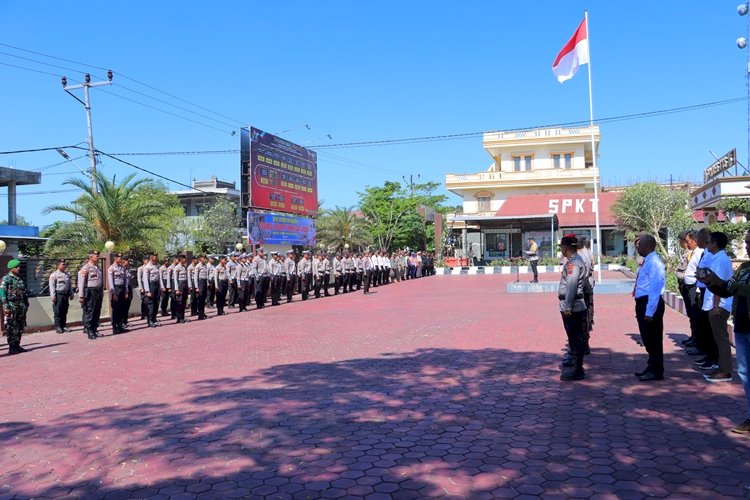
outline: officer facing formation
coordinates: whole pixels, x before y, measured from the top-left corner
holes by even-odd
[[[24,328],[26,325],[26,315],[29,303],[25,284],[20,276],[20,261],[16,259],[12,259],[7,265],[9,272],[4,276],[0,285],[0,302],[2,303],[5,319],[5,328],[8,340],[9,349],[8,353],[11,355],[27,352],[20,344]]]
[[[560,243],[560,248],[563,256],[568,259],[563,267],[558,291],[559,307],[567,337],[570,351],[570,366],[563,365],[560,379],[566,381],[581,380],[585,378],[583,363],[587,330],[587,311],[584,296],[585,283],[588,278],[585,267],[585,263],[577,252],[578,242],[577,237],[573,234],[568,234],[563,237]]]
[[[66,332],[71,331],[67,326],[67,315],[69,307],[69,302],[73,297],[73,291],[69,272],[67,270],[66,260],[58,258],[56,270],[50,275],[49,282],[49,290],[53,305],[54,321],[56,332],[60,334]]]
[[[77,280],[78,286],[79,303],[82,305],[82,313],[83,331],[91,341],[99,337],[98,330],[103,298],[103,275],[101,270],[98,265],[99,257],[99,251],[94,250],[89,253],[89,258],[79,271]]]

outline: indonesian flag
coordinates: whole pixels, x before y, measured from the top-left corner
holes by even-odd
[[[584,19],[577,29],[575,33],[558,54],[552,66],[552,70],[560,83],[562,83],[572,78],[578,70],[580,65],[589,64],[589,44],[588,40],[586,20]]]

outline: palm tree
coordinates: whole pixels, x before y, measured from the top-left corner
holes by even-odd
[[[355,249],[360,249],[368,245],[371,240],[366,227],[366,221],[355,213],[352,207],[341,207],[337,206],[333,209],[329,209],[324,211],[317,221],[317,240],[326,245],[329,249],[337,251],[342,251],[347,243],[353,251]]]
[[[82,192],[78,199],[67,205],[53,205],[46,208],[43,213],[62,212],[74,215],[75,221],[61,224],[47,242],[45,252],[52,257],[66,257],[83,256],[91,249],[102,249],[106,241],[110,240],[116,243],[119,251],[145,251],[150,249],[149,232],[163,229],[160,218],[165,208],[163,203],[148,194],[154,182],[148,179],[135,179],[135,174],[128,175],[118,184],[114,175],[111,180],[98,173],[95,176],[99,194],[93,197],[87,180],[72,178],[63,183],[79,188]]]

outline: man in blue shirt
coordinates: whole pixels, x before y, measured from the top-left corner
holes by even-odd
[[[635,311],[642,342],[649,356],[646,369],[635,374],[643,382],[662,380],[664,375],[663,354],[663,318],[665,307],[662,297],[665,284],[665,267],[662,261],[655,251],[657,241],[651,234],[641,234],[636,241],[637,252],[645,259],[637,275],[635,293]]]

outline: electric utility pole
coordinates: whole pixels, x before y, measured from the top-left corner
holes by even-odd
[[[77,85],[67,85],[67,79],[64,75],[61,79],[64,91],[65,91],[79,102],[84,105],[87,116],[88,140],[90,163],[90,170],[92,182],[92,195],[97,196],[97,189],[96,162],[91,115],[91,110],[89,94],[90,87],[108,85],[112,85],[113,73],[110,69],[107,74],[108,81],[91,82],[91,77],[89,73],[85,73],[85,79],[84,83]],[[69,91],[83,88],[84,94],[84,101]]]
[[[414,175],[410,174],[408,179],[404,176],[402,176],[402,179],[409,185],[410,191],[410,196],[413,196],[414,184]],[[420,176],[418,173],[416,176],[417,180],[418,178],[419,180]]]

